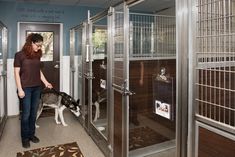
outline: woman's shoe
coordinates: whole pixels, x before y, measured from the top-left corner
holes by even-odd
[[[30,146],[30,142],[27,138],[27,140],[22,140],[22,146],[25,148],[29,148]]]
[[[30,139],[29,137],[30,141],[32,141],[34,143],[39,143],[40,141],[38,137],[34,136],[33,135]]]

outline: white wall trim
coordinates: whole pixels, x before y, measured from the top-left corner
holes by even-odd
[[[8,115],[8,116],[12,116],[20,114],[19,113],[19,102],[18,98],[17,93],[16,94],[17,88],[15,82],[14,73],[14,69],[13,65],[14,59],[8,59],[7,62],[7,102],[8,108],[7,106],[8,112],[7,111]]]

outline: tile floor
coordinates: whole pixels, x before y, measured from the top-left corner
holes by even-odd
[[[40,139],[40,143],[37,144],[31,143],[31,147],[27,149],[24,149],[21,144],[20,131],[20,122],[19,117],[12,117],[8,119],[1,139],[0,140],[0,157],[16,157],[16,153],[28,150],[34,149],[46,146],[52,146],[60,144],[68,143],[73,142],[77,142],[84,156],[85,157],[104,157],[103,153],[100,150],[91,138],[80,124],[74,115],[68,111],[65,111],[64,114],[65,121],[69,126],[65,127],[61,125],[57,125],[54,120],[54,117],[44,117],[39,119],[37,123],[40,127],[36,130],[36,134]],[[164,152],[160,152],[153,155],[148,155],[145,157],[175,157],[175,148]],[[143,153],[138,153],[134,154],[130,153],[130,156],[134,155],[136,157],[141,157],[144,155],[136,155]]]
[[[50,146],[67,143],[76,141],[82,152],[85,157],[104,157],[103,153],[100,150],[96,145],[77,120],[75,116],[72,115],[69,111],[65,111],[64,114],[65,120],[68,125],[67,128],[61,125],[57,125],[54,120],[54,117],[48,117],[40,118],[37,123],[41,127],[36,130],[36,134],[40,139],[40,143],[35,144],[30,142],[31,147],[27,149],[24,149],[21,144],[20,131],[20,122],[19,117],[9,118],[7,121],[2,137],[0,141],[0,157],[16,157],[16,153],[27,150],[34,149],[46,146]]]

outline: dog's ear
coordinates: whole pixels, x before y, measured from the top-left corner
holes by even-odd
[[[76,103],[79,105],[80,99],[77,99]]]

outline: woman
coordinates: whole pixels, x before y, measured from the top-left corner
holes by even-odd
[[[37,111],[40,98],[41,90],[41,81],[44,83],[45,87],[52,88],[52,86],[46,79],[40,69],[40,59],[42,55],[42,49],[41,51],[43,41],[43,37],[39,34],[32,33],[27,37],[26,42],[23,47],[21,51],[15,54],[14,65],[14,72],[17,89],[19,98],[22,99],[22,103],[21,124],[21,131],[22,147],[26,148],[30,147],[30,141],[38,144],[39,140],[35,135],[35,124]]]

